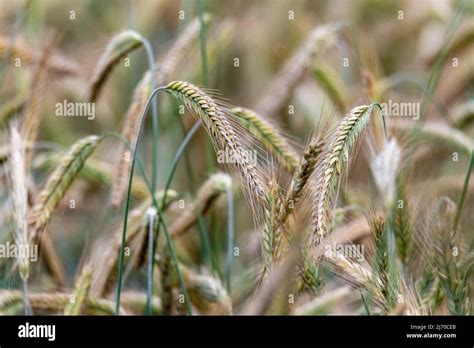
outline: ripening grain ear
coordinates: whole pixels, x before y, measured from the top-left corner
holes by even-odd
[[[126,114],[122,131],[122,137],[130,144],[134,144],[138,133],[139,118],[143,111],[147,100],[151,92],[151,79],[156,78],[156,86],[160,86],[167,83],[191,49],[199,35],[200,26],[199,19],[194,19],[188,26],[166,53],[164,57],[159,60],[156,65],[159,67],[156,72],[147,71],[142,78],[135,89],[132,102],[129,107]],[[111,205],[116,208],[122,203],[128,183],[128,174],[130,170],[131,161],[128,157],[129,153],[124,145],[120,144],[117,154],[116,171],[112,184],[111,197]],[[205,15],[203,20],[210,22],[210,16]]]
[[[93,102],[97,99],[102,87],[115,65],[116,65],[128,54],[143,44],[142,38],[140,34],[131,30],[126,30],[114,36],[108,44],[104,52],[100,58],[96,66],[90,82],[90,95],[89,99]]]
[[[244,183],[249,189],[252,195],[259,200],[264,199],[265,193],[265,187],[258,171],[250,159],[241,155],[249,152],[244,146],[240,140],[231,124],[226,117],[224,110],[212,98],[197,87],[188,82],[180,81],[172,81],[166,87],[166,91],[180,100],[198,117],[202,120],[202,123],[214,143],[216,150],[227,150],[236,155],[241,157],[235,164],[239,170]]]
[[[277,130],[272,124],[263,117],[259,115],[255,112],[249,109],[240,107],[236,107],[229,111],[236,116],[241,124],[263,144],[266,150],[275,156],[275,157],[286,170],[292,173],[298,165],[298,158],[294,150],[288,142]]]
[[[85,162],[99,144],[103,138],[100,136],[92,135],[81,139],[72,146],[68,153],[63,156],[58,167],[53,172],[46,183],[44,187],[39,194],[35,205],[29,218],[29,224],[31,231],[30,242],[37,243],[41,233],[49,221],[53,212],[60,202],[69,187],[73,182],[82,168]]]
[[[394,123],[390,126],[404,133],[411,135],[420,140],[426,139],[434,142],[435,143],[444,143],[464,151],[463,152],[469,156],[474,148],[474,141],[468,137],[462,132],[445,124],[438,122],[426,122],[420,127],[415,130],[410,122],[403,121],[401,122]]]
[[[335,199],[337,189],[337,185],[341,177],[344,173],[345,162],[350,160],[350,154],[355,146],[368,123],[372,107],[363,105],[355,108],[340,122],[327,144],[320,163],[316,172],[318,176],[313,205],[313,242],[318,245],[324,237],[328,234],[332,205]]]
[[[33,310],[52,312],[57,313],[63,310],[71,300],[72,294],[60,292],[43,293],[33,293],[29,294],[28,299]],[[22,309],[22,295],[20,291],[2,290],[4,291],[0,291],[0,314],[5,315],[18,315]],[[115,315],[115,303],[108,299],[90,298],[85,303],[85,313],[99,315]],[[127,314],[127,311],[121,309],[121,314]]]
[[[315,170],[321,156],[324,146],[324,140],[322,135],[316,135],[303,153],[301,161],[294,173],[285,201],[285,207],[280,218],[281,224],[284,224],[296,204],[300,199],[305,188],[309,182],[310,178]]]
[[[256,107],[256,111],[261,115],[271,118],[281,109],[283,105],[288,99],[295,88],[300,82],[311,65],[313,59],[319,50],[335,40],[336,35],[340,28],[340,25],[332,23],[323,26],[319,26],[312,30],[307,38],[297,51],[285,64],[266,89],[259,103]]]
[[[100,247],[94,250],[90,262],[102,264],[102,267],[93,273],[91,288],[91,296],[106,296],[114,285],[116,279],[116,275],[115,271],[117,267],[120,252],[122,235],[122,226],[120,223],[112,238],[105,247]],[[129,213],[130,216],[127,228],[126,243],[133,252],[130,256],[129,262],[137,266],[143,261],[145,250],[140,250],[143,243],[140,238],[146,237],[145,229],[147,222],[146,215],[146,211],[152,205],[151,197],[149,197]],[[167,190],[166,197],[166,205],[164,211],[180,196],[174,190]],[[165,191],[161,191],[156,194],[158,203],[162,204]],[[136,245],[140,246],[135,249]]]
[[[10,37],[0,36],[0,57],[4,58],[7,54],[18,58],[20,62],[24,62],[28,65],[38,64],[42,56],[39,52],[32,50],[30,46],[18,39],[12,41]],[[74,61],[67,57],[57,53],[53,53],[47,64],[49,69],[56,74],[71,76],[81,76],[81,67]]]
[[[263,275],[269,272],[274,262],[275,262],[280,258],[281,254],[282,230],[280,227],[279,217],[283,208],[280,192],[277,181],[273,180],[270,184],[265,198],[264,219],[263,234],[261,238],[263,265]]]
[[[34,143],[36,139],[41,121],[43,102],[44,104],[44,98],[46,91],[46,85],[48,81],[49,63],[52,53],[54,40],[50,39],[45,48],[31,78],[31,82],[30,86],[23,110],[22,117],[21,135],[25,141]],[[27,163],[29,161],[27,155]]]
[[[221,195],[225,194],[232,184],[232,180],[229,175],[222,173],[217,173],[210,176],[210,178],[199,188],[195,202],[178,216],[169,228],[169,233],[172,238],[175,238],[182,235],[198,222],[198,214],[205,214],[212,206]]]
[[[21,246],[29,245],[28,212],[28,201],[27,174],[25,166],[25,151],[22,139],[19,131],[15,124],[12,124],[10,131],[10,148],[11,154],[9,160],[9,172],[8,180],[11,187],[11,204],[15,229],[14,236],[16,245]],[[27,282],[29,278],[30,263],[27,255],[19,255],[18,260],[19,272],[25,289],[27,289]],[[25,290],[25,301],[27,301],[27,291]]]
[[[86,303],[89,298],[89,292],[91,285],[91,281],[93,272],[93,268],[91,264],[86,264],[83,268],[77,281],[75,286],[74,295],[74,301],[70,301],[66,306],[64,310],[64,315],[79,315],[82,313]]]

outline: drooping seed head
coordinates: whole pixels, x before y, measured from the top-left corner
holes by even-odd
[[[329,228],[332,205],[335,199],[338,182],[343,173],[343,169],[346,162],[350,159],[349,156],[355,144],[358,140],[362,132],[368,123],[371,111],[371,107],[363,105],[355,108],[339,123],[334,133],[328,142],[322,158],[322,162],[317,171],[318,176],[315,193],[313,211],[313,242],[318,245],[322,238],[326,236]]]
[[[166,90],[171,94],[183,102],[195,115],[201,119],[205,128],[213,141],[214,146],[216,150],[228,150],[239,157],[235,164],[237,166],[244,181],[257,199],[263,199],[265,191],[262,181],[254,165],[244,154],[249,152],[240,141],[232,125],[227,118],[225,111],[219,106],[215,100],[199,88],[188,82],[180,81],[173,81],[166,86]]]

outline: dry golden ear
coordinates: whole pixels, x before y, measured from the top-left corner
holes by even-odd
[[[89,99],[93,102],[98,98],[101,89],[107,78],[115,66],[128,54],[139,47],[143,44],[142,38],[140,34],[132,30],[125,30],[114,36],[107,45],[104,52],[99,59],[92,76],[90,83]]]

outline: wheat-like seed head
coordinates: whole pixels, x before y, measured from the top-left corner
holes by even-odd
[[[289,214],[301,197],[302,193],[315,169],[323,150],[324,144],[323,136],[319,136],[314,137],[309,145],[303,153],[300,165],[297,167],[292,179],[287,195],[286,200],[284,214],[281,218],[281,223],[285,222]]]
[[[123,307],[127,310],[132,313],[137,313],[141,314],[145,312],[147,301],[147,294],[136,291],[131,290],[129,291],[123,291],[121,298],[121,303]],[[152,315],[158,315],[163,314],[162,308],[162,304],[160,299],[158,296],[154,296],[152,300]]]
[[[173,81],[166,86],[166,90],[177,98],[184,102],[187,107],[197,116],[201,119],[205,128],[213,141],[216,150],[229,150],[239,158],[236,164],[246,185],[257,199],[264,199],[265,190],[261,178],[254,165],[244,154],[250,152],[241,143],[234,129],[228,119],[224,111],[212,98],[197,87],[188,82],[180,81]]]
[[[44,266],[46,270],[51,277],[54,283],[57,287],[61,289],[66,285],[66,281],[67,277],[65,268],[62,261],[59,253],[55,246],[53,239],[50,233],[42,233],[40,237],[40,242],[37,244],[40,246],[41,254],[41,258]]]
[[[198,220],[198,214],[205,214],[213,205],[221,195],[225,194],[232,185],[232,180],[229,175],[222,173],[215,173],[199,188],[195,202],[176,218],[169,228],[170,237],[179,237],[188,231],[191,227],[195,225]]]
[[[3,102],[0,108],[0,127],[6,126],[12,119],[16,114],[21,112],[25,104],[25,97],[19,93],[18,95],[10,99]]]
[[[181,266],[180,268],[183,274],[183,275],[187,290],[189,291],[190,299],[197,308],[202,312],[206,314],[221,315],[227,315],[232,313],[232,305],[231,300],[225,288],[224,288],[219,280],[211,276],[204,274],[198,274],[187,267]]]
[[[368,267],[349,259],[340,253],[335,253],[328,251],[325,254],[325,258],[335,266],[339,268],[343,272],[344,276],[348,277],[358,285],[368,289],[371,293],[376,301],[381,304],[385,304],[385,298],[383,294],[383,281]]]
[[[94,296],[103,296],[107,294],[116,279],[115,269],[116,270],[122,242],[122,221],[115,229],[114,234],[105,248],[99,247],[93,251],[90,262],[94,264],[101,264],[101,268],[95,271],[92,278],[91,293]],[[140,241],[142,235],[146,236],[146,232],[145,228],[147,224],[146,212],[152,203],[151,197],[149,197],[138,206],[129,212],[129,218],[127,227],[126,244],[133,252],[128,262],[135,265],[139,264],[145,250],[139,250],[136,246]],[[179,196],[174,190],[168,190],[166,194],[167,199],[165,209],[166,210],[170,204],[176,200]],[[156,194],[157,204],[162,204],[165,191],[161,191]]]
[[[126,114],[122,131],[122,137],[130,144],[134,144],[138,134],[139,118],[151,93],[151,82],[154,77],[157,87],[166,83],[176,71],[182,61],[187,55],[198,36],[200,31],[200,24],[199,19],[194,19],[186,28],[167,52],[163,58],[156,63],[157,69],[152,72],[148,70],[140,81],[135,89],[132,102],[128,109]],[[121,144],[117,153],[118,157],[116,171],[112,185],[111,196],[111,205],[116,208],[121,204],[127,187],[128,174],[130,170],[131,162],[126,156],[126,149],[125,145]],[[207,24],[210,20],[210,16],[205,15],[204,19]]]
[[[114,36],[107,45],[104,52],[99,59],[92,76],[90,84],[90,96],[89,98],[92,102],[96,100],[101,90],[101,88],[105,82],[108,76],[116,64],[129,53],[142,45],[142,38],[140,34],[132,30],[125,30]]]
[[[347,110],[346,103],[346,98],[343,81],[339,78],[335,71],[333,71],[329,65],[318,62],[315,66],[313,70],[313,74],[316,80],[321,86],[328,95],[332,102],[338,109],[342,111]]]
[[[291,182],[286,197],[281,197],[277,186],[271,186],[267,194],[267,199],[265,209],[265,220],[264,237],[262,241],[265,271],[269,268],[270,264],[268,260],[275,261],[281,258],[283,236],[287,237],[284,241],[288,241],[287,228],[285,224],[300,198],[307,183],[315,167],[323,146],[323,141],[320,136],[316,136],[312,140],[310,144],[304,152],[302,158],[300,165],[296,168]],[[300,273],[304,276],[307,270],[305,269]],[[307,257],[304,254],[303,260]],[[300,269],[305,267],[300,265]],[[288,246],[286,242],[285,247]]]
[[[51,293],[33,293],[29,294],[28,299],[33,309],[43,311],[50,311],[56,313],[62,311],[69,302],[72,294],[60,292],[53,292]],[[21,292],[4,290],[0,292],[0,314],[18,314],[23,308]],[[85,312],[90,314],[115,315],[115,302],[106,299],[88,298],[85,304]],[[127,314],[127,311],[120,309],[121,314]]]
[[[9,161],[9,181],[12,189],[11,196],[12,210],[14,218],[15,228],[15,241],[18,246],[25,246],[29,244],[28,216],[27,177],[25,165],[25,153],[22,139],[20,133],[15,125],[11,125],[10,134],[10,143],[11,155]],[[29,262],[28,258],[24,256],[20,257],[18,261],[19,265],[20,275],[23,281],[26,282],[29,276]]]
[[[472,271],[472,255],[465,248],[465,243],[461,235],[457,233],[452,224],[458,207],[452,200],[447,197],[441,197],[437,202],[432,223],[434,232],[431,230],[434,235],[430,240],[433,249],[431,254],[434,259],[434,270],[437,277],[439,278],[442,292],[447,301],[447,305],[451,314],[456,315],[464,315],[469,314],[472,309],[471,304],[471,285],[469,276]]]
[[[100,136],[92,135],[84,138],[75,143],[71,148],[68,153],[64,155],[60,164],[54,171],[49,178],[44,187],[39,194],[37,201],[33,209],[29,220],[29,224],[32,230],[32,234],[30,238],[31,242],[37,242],[40,234],[50,219],[52,213],[59,204],[65,193],[77,176],[81,169],[84,163],[96,148],[103,138]]]
[[[468,137],[462,132],[447,125],[439,122],[426,122],[419,128],[413,130],[411,122],[405,122],[398,122],[391,125],[391,127],[406,133],[411,134],[422,139],[428,139],[436,142],[440,142],[448,144],[457,148],[469,155],[474,148],[474,141]]]
[[[411,248],[412,230],[410,218],[410,210],[408,201],[406,184],[400,180],[397,182],[396,193],[397,204],[393,211],[393,229],[397,246],[397,250],[400,259],[403,264],[407,264],[410,256]]]
[[[102,184],[106,186],[110,186],[112,182],[114,174],[113,171],[113,167],[106,161],[96,158],[89,158],[83,167],[80,174],[83,179],[95,184]],[[36,155],[32,163],[32,169],[53,170],[61,161],[61,154],[55,153],[41,153]],[[149,197],[149,191],[144,180],[140,177],[135,177],[133,181],[131,193],[133,197],[139,200],[143,200]],[[0,148],[0,161],[2,156]]]
[[[305,41],[298,50],[286,63],[270,84],[261,100],[256,108],[257,112],[262,115],[267,117],[271,117],[279,111],[294,89],[299,83],[310,66],[313,58],[320,48],[325,46],[334,40],[335,34],[341,27],[337,24],[332,23],[323,26],[319,26],[312,31],[310,33]]]
[[[264,223],[263,234],[261,242],[262,246],[262,253],[264,265],[264,269],[263,270],[264,274],[269,271],[273,263],[280,258],[281,248],[281,234],[282,230],[280,227],[280,223],[279,218],[281,214],[281,210],[283,209],[278,185],[276,181],[273,179],[269,186],[265,202],[264,217]]]
[[[324,292],[324,293],[314,298],[307,302],[300,305],[294,309],[292,313],[295,315],[317,315],[328,314],[332,313],[331,309],[349,298],[355,299],[354,293],[352,289],[348,286],[341,286],[336,289]]]
[[[53,41],[48,42],[42,55],[36,67],[32,76],[29,91],[22,114],[22,122],[21,133],[24,140],[30,142],[34,142],[36,139],[41,119],[41,110],[43,101],[46,91],[46,87],[48,75],[48,62],[51,58],[53,46]],[[29,162],[28,157],[26,162]]]
[[[396,181],[401,159],[401,150],[396,140],[392,138],[379,153],[375,155],[370,165],[375,182],[382,196],[384,203],[387,208],[391,207],[394,201],[396,192]]]
[[[326,236],[328,232],[331,206],[334,202],[338,182],[343,172],[344,162],[349,160],[349,155],[355,144],[358,140],[362,132],[368,123],[371,110],[371,107],[364,105],[354,108],[338,125],[335,132],[327,144],[319,169],[317,172],[318,176],[313,209],[313,242],[318,245],[322,238]]]
[[[471,124],[474,120],[474,100],[470,100],[465,103],[458,105],[451,110],[452,117],[457,128],[464,129]],[[0,112],[0,121],[2,118]]]
[[[288,142],[268,120],[249,109],[241,107],[237,107],[230,110],[231,113],[237,116],[242,125],[252,133],[265,147],[271,154],[275,155],[276,158],[285,169],[291,173],[293,172],[298,165],[298,158],[294,150]]]
[[[31,49],[24,41],[16,39],[11,41],[11,37],[0,36],[0,57],[4,57],[8,54],[14,57],[19,57],[23,63],[32,64],[39,62],[41,59],[41,54]],[[81,67],[76,62],[71,60],[71,59],[59,54],[54,54],[48,62],[48,68],[59,74],[77,76],[81,74]]]
[[[93,273],[91,288],[91,294],[94,296],[104,296],[108,293],[116,279],[115,271],[118,259],[120,253],[121,243],[122,225],[120,224],[116,229],[114,236],[112,238],[107,244],[105,248],[98,248],[93,251],[89,262],[94,263],[101,264],[100,269]],[[124,244],[132,250],[133,242],[144,229],[146,225],[146,219],[145,215],[146,211],[150,206],[151,201],[147,200],[134,209],[129,214],[129,218],[127,228],[126,243]]]
[[[70,301],[64,310],[64,315],[77,315],[81,314],[84,306],[89,296],[89,292],[91,284],[93,269],[92,265],[88,264],[89,265],[84,266],[82,271],[77,281],[73,297],[74,301]]]

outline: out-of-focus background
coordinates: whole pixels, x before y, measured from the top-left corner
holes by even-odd
[[[355,106],[375,101],[385,101],[423,103],[434,71],[438,72],[433,101],[427,104],[425,120],[451,124],[462,107],[472,111],[474,89],[473,3],[468,1],[461,18],[453,23],[457,2],[445,0],[408,1],[356,0],[308,1],[261,0],[206,0],[201,3],[209,19],[169,79],[188,81],[205,88],[225,104],[258,109],[284,66],[303,46],[314,29],[332,22],[342,26],[334,42],[322,46],[306,65],[295,86],[279,86],[291,90],[287,99],[268,117],[300,153],[316,130],[328,130]],[[122,30],[133,29],[149,40],[159,69],[167,54],[189,25],[199,19],[199,2],[191,0],[116,0],[112,1],[72,0],[17,1],[0,0],[0,109],[17,101],[17,115],[33,84],[34,68],[48,44],[52,42],[51,64],[40,104],[36,153],[65,150],[80,138],[91,134],[120,133],[137,85],[149,67],[145,50],[137,49],[122,57],[107,79],[95,104],[95,118],[56,116],[57,102],[88,102],[90,82],[97,64],[109,41]],[[121,227],[124,207],[110,208],[110,185],[79,177],[73,184],[52,217],[49,229],[66,270],[68,284],[73,284],[77,268],[91,251]],[[163,189],[174,154],[196,119],[188,112],[180,109],[180,103],[164,93],[158,96],[159,139],[158,146],[158,187]],[[449,178],[461,186],[468,158],[460,154],[459,161],[451,161],[453,149],[440,147],[413,164],[412,178],[416,179],[414,198],[421,210],[440,179]],[[171,187],[191,201],[201,184],[213,173],[220,169],[205,131],[201,129],[192,140],[184,158],[179,163]],[[241,185],[235,177],[235,242],[241,253],[234,261],[235,283],[248,278],[238,277],[255,264],[259,248],[251,209],[239,189]],[[381,202],[375,199],[366,159],[362,150],[347,178],[345,200],[370,212],[378,209]],[[214,260],[223,275],[226,263],[226,205],[223,197],[214,211],[204,216]],[[181,252],[182,263],[207,267],[212,263],[204,257],[197,227],[178,247],[192,252]],[[119,141],[108,136],[95,152],[93,158],[113,176]],[[147,172],[151,172],[152,154],[151,117],[147,117],[138,152]],[[31,180],[38,190],[54,168],[38,159],[32,161]],[[8,189],[4,185],[0,189],[1,208],[0,237],[6,238],[8,231]],[[42,279],[41,272],[33,272],[31,291],[54,287]],[[455,43],[456,51],[449,51],[441,66],[437,66],[437,58],[448,38]],[[139,290],[144,288],[145,271],[143,267],[127,284]],[[464,227],[473,226],[472,213],[474,200],[466,200]],[[19,281],[3,275],[0,281],[4,288],[18,287]],[[384,90],[379,100],[370,100],[373,86]],[[457,201],[460,190],[448,188],[444,194]],[[462,129],[472,141],[473,128],[469,125]],[[346,304],[333,312],[349,312],[352,304]],[[208,70],[203,74],[203,44]],[[277,172],[286,184],[289,176]],[[132,206],[139,205],[139,198],[133,197]],[[12,42],[19,47],[17,52],[9,47]],[[72,199],[76,208],[69,207]]]

